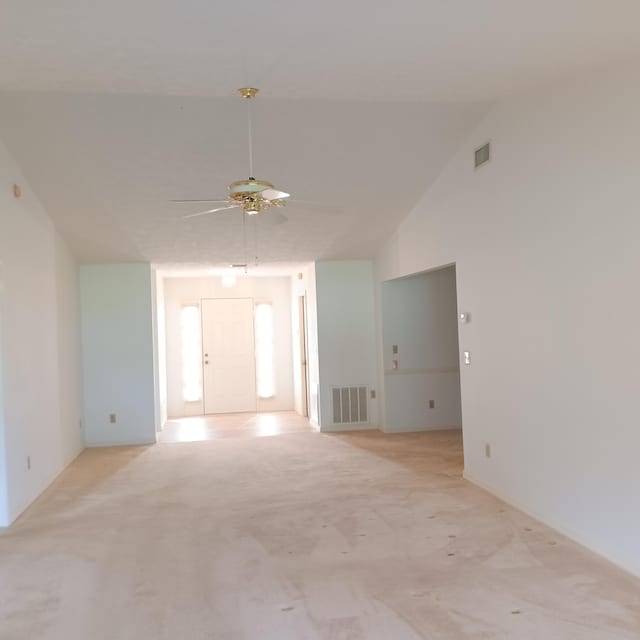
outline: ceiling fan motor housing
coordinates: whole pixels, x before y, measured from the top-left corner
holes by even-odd
[[[253,179],[251,178],[247,180],[241,180],[234,182],[229,185],[229,198],[238,202],[245,202],[247,198],[256,198],[260,193],[266,189],[273,189],[273,184],[267,181]]]
[[[250,178],[247,180],[241,180],[234,182],[229,185],[229,198],[233,201],[241,203],[245,212],[249,215],[254,215],[259,213],[268,207],[269,201],[261,197],[261,192],[267,189],[273,189],[273,184],[267,181]]]

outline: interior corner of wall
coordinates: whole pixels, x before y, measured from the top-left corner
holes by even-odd
[[[2,307],[0,304],[0,527],[4,527],[10,525],[10,520],[8,510],[8,488],[7,467],[5,437],[5,412],[3,399],[4,389],[3,363],[2,316]]]

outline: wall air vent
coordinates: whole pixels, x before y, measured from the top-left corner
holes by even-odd
[[[366,386],[349,386],[345,387],[332,387],[333,414],[333,424],[360,424],[368,422],[368,409],[367,405],[368,389]]]
[[[490,143],[488,142],[475,150],[474,155],[474,165],[476,169],[483,165],[490,161]]]

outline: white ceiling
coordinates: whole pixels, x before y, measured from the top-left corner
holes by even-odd
[[[0,95],[0,134],[79,259],[86,262],[144,260],[165,264],[191,263],[222,264],[253,261],[256,254],[261,262],[307,262],[321,258],[369,257],[420,196],[478,116],[478,106],[405,103],[365,103],[275,100],[254,103],[255,177],[270,180],[296,198],[320,204],[289,205],[283,211],[289,221],[276,225],[270,212],[247,219],[245,252],[242,215],[237,209],[184,221],[183,215],[207,208],[203,205],[176,205],[168,200],[186,198],[225,198],[227,183],[248,176],[245,103],[239,98],[188,98],[160,96],[15,94]]]
[[[276,98],[374,100],[485,101],[553,75],[560,75],[636,51],[640,29],[640,3],[636,0],[324,0],[103,0],[99,2],[83,0],[2,0],[0,7],[0,88],[48,90],[227,96],[247,78]]]
[[[323,258],[370,256],[416,202],[485,111],[487,102],[635,54],[640,50],[640,3],[635,0],[398,0],[394,2],[270,0],[219,1],[201,0],[114,0],[98,3],[75,0],[2,0],[0,14],[0,134],[61,231],[81,261],[147,260],[168,265],[220,265],[254,259],[280,266]],[[290,206],[285,224],[271,224],[268,213],[257,220],[257,244],[250,226],[245,244],[242,239],[242,216],[233,211],[187,221],[180,218],[194,208],[168,204],[170,198],[224,197],[228,182],[247,177],[245,104],[233,95],[236,88],[249,82],[263,90],[254,106],[256,175],[302,199],[317,201],[328,206]]]

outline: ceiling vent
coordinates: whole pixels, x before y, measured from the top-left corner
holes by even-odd
[[[475,150],[474,155],[474,165],[476,169],[490,161],[490,143],[488,142]]]

